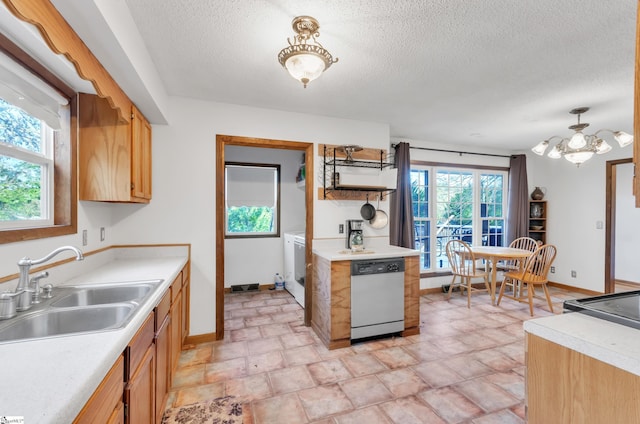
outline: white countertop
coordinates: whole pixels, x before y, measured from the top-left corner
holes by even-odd
[[[525,331],[621,369],[640,376],[640,330],[618,324],[580,313],[574,312],[525,321],[524,326]]]
[[[372,238],[370,239],[365,238],[365,251],[354,253],[346,249],[344,239],[313,239],[313,253],[329,261],[360,260],[377,259],[395,257],[416,256],[420,254],[419,250],[410,249],[389,245],[387,238],[379,239]]]
[[[83,335],[76,335],[29,341],[0,344],[0,416],[23,416],[25,423],[71,423],[83,407],[146,318],[160,300],[162,295],[171,284],[188,260],[187,255],[175,257],[159,257],[124,259],[115,259],[89,272],[66,281],[63,285],[72,284],[129,281],[148,279],[163,279],[163,282],[140,308],[126,328]]]

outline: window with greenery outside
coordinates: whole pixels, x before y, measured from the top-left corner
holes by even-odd
[[[460,239],[470,244],[478,244],[496,246],[504,245],[503,237],[505,221],[504,212],[504,204],[506,172],[500,171],[483,172],[466,169],[428,167],[423,169],[411,169],[412,199],[416,240],[415,246],[421,251],[421,269],[445,269],[449,266],[445,251],[446,243],[452,239]]]
[[[46,218],[46,210],[43,210],[43,192],[42,188],[43,176],[43,165],[35,161],[42,157],[44,153],[42,138],[44,124],[21,109],[0,98],[0,142],[3,148],[0,158],[0,221],[19,221]]]
[[[227,162],[225,166],[226,204],[226,237],[273,237],[279,235],[279,225],[280,165],[251,164]]]

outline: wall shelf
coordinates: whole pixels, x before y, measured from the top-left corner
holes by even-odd
[[[385,193],[392,192],[396,190],[385,186],[369,185],[340,184],[338,180],[338,167],[343,167],[377,169],[381,171],[394,165],[392,162],[387,161],[386,151],[382,149],[376,149],[366,148],[352,154],[352,159],[348,160],[344,152],[339,151],[340,146],[320,145],[318,149],[322,149],[323,161],[323,187],[320,191],[318,199],[352,200],[364,200],[369,193],[374,193],[376,197],[383,198]]]

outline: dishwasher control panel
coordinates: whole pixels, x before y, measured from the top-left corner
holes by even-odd
[[[378,274],[391,273],[404,272],[404,258],[389,258],[385,259],[363,260],[351,261],[351,275],[361,275]]]

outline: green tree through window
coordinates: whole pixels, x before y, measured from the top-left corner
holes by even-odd
[[[31,162],[0,154],[0,221],[6,221],[25,220],[37,218],[41,218],[41,196],[42,166]],[[25,112],[0,98],[0,142],[22,149],[37,153],[41,153],[41,142],[42,126],[41,121],[29,115]]]

